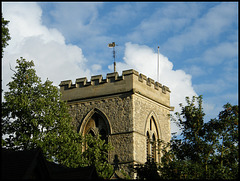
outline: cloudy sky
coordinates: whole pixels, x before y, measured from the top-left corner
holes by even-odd
[[[29,60],[34,60],[37,74],[44,82],[47,78],[57,85],[63,80],[73,80],[86,76],[89,80],[92,75],[102,74],[105,78],[107,73],[113,72],[113,64],[112,49],[108,48],[108,43],[117,42],[116,53],[117,71],[122,75],[122,70],[133,69],[150,77],[157,80],[157,49],[159,45],[160,71],[160,82],[171,89],[171,105],[175,107],[175,111],[180,111],[178,103],[185,103],[185,96],[203,95],[204,105],[204,110],[206,114],[206,121],[217,116],[222,109],[222,106],[228,102],[232,104],[238,104],[238,2],[223,3],[213,2],[209,3],[151,2],[126,2],[122,3],[118,2],[56,2],[52,3],[46,2],[33,3],[23,2],[16,3],[4,2],[2,6],[3,17],[10,22],[8,27],[12,38],[5,50],[2,62],[2,82],[3,90],[7,90],[6,84],[10,81],[13,73],[10,69],[16,66],[16,59],[23,57]],[[172,132],[176,132],[177,128],[172,124]]]

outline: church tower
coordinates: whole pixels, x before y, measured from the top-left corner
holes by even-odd
[[[133,178],[134,174],[129,171],[129,166],[140,163],[142,164],[146,162],[149,157],[156,162],[160,162],[161,152],[156,141],[160,139],[166,142],[170,141],[170,120],[169,113],[174,109],[170,105],[170,91],[168,87],[161,84],[132,69],[123,71],[120,77],[117,72],[107,74],[106,79],[103,79],[102,75],[98,75],[92,76],[89,82],[86,77],[76,79],[74,85],[71,80],[63,81],[59,84],[62,95],[62,99],[66,101],[70,107],[70,112],[73,119],[73,123],[78,132],[84,135],[89,134],[95,135],[100,134],[102,138],[111,143],[114,148],[109,154],[109,162],[113,164],[115,159],[118,158],[118,166]]]

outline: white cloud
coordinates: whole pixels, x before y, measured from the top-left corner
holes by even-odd
[[[184,71],[195,77],[201,76],[206,74],[206,70],[204,70],[204,68],[199,67],[201,66],[194,65],[190,65],[192,66],[188,66],[184,68]]]
[[[13,68],[15,65],[16,59],[22,56],[28,60],[34,60],[38,76],[42,78],[42,81],[45,81],[47,77],[57,85],[59,84],[61,80],[71,79],[73,82],[77,78],[85,76],[89,77],[92,75],[92,71],[97,72],[103,68],[98,64],[94,64],[88,68],[86,59],[83,54],[82,49],[77,46],[66,44],[64,36],[56,29],[49,29],[41,23],[42,11],[38,4],[34,3],[3,3],[3,15],[5,19],[10,21],[9,26],[10,33],[12,40],[9,41],[9,45],[5,50],[3,61],[3,90],[6,90],[6,85],[10,80],[13,73],[9,68],[9,62]],[[174,106],[176,111],[180,112],[179,103],[185,103],[185,97],[187,96],[191,97],[196,94],[193,88],[190,75],[185,73],[183,70],[173,70],[173,64],[164,55],[160,54],[160,83],[169,87],[171,91],[171,106]],[[132,68],[156,80],[157,80],[157,55],[156,51],[147,46],[129,43],[125,43],[125,53],[124,62],[117,62],[117,70],[119,73],[123,70]],[[88,15],[85,18],[86,21],[82,21],[80,26],[87,27],[95,19]],[[174,124],[172,126],[172,132],[179,131]],[[95,33],[93,37],[99,37]],[[95,8],[93,6],[91,13]]]
[[[205,115],[205,122],[209,121],[214,118],[216,118],[223,109],[223,105],[227,104],[225,103],[230,103],[233,105],[238,105],[238,92],[233,92],[235,93],[225,93],[219,94],[219,95],[215,97],[216,96],[207,97],[203,97],[203,107]]]
[[[214,47],[210,48],[204,52],[202,60],[208,64],[211,65],[216,65],[222,63],[223,60],[228,59],[228,60],[234,57],[237,57],[238,55],[238,43],[236,42],[223,42]]]
[[[142,17],[141,21],[138,26],[134,28],[134,31],[129,33],[127,37],[128,40],[135,42],[146,42],[150,40],[155,39],[159,41],[159,39],[163,38],[166,34],[171,34],[172,37],[174,33],[178,33],[185,29],[199,14],[200,10],[202,9],[202,5],[198,3],[199,4],[193,3],[171,3],[161,4],[156,3],[155,7],[156,8],[151,10],[150,16],[146,15]],[[140,14],[144,14],[144,10]]]
[[[219,79],[217,80],[216,80],[213,82],[203,83],[195,85],[194,86],[195,89],[203,94],[208,92],[211,93],[216,94],[224,92],[224,91],[226,88],[227,82],[223,81],[225,80]]]
[[[98,64],[94,64],[91,66],[93,71],[96,72],[101,70],[102,68],[102,66]]]
[[[175,111],[181,112],[179,105],[179,103],[183,103],[185,106],[185,97],[187,96],[191,98],[192,96],[197,95],[193,88],[190,75],[185,73],[183,70],[173,70],[173,64],[164,55],[160,54],[160,83],[169,87],[171,91],[171,95],[170,104],[175,107]],[[157,53],[152,49],[147,46],[135,44],[129,42],[124,46],[126,46],[125,53],[124,62],[117,62],[117,71],[120,72],[127,69],[134,69],[143,74],[157,81]],[[173,123],[171,128],[172,132],[178,132],[179,134],[179,130]],[[112,65],[108,67],[112,69]]]
[[[91,2],[70,2],[66,3],[55,3],[49,12],[47,12],[47,16],[44,16],[44,21],[48,22],[49,26],[55,27],[61,31],[68,40],[84,40],[94,35],[98,35],[102,31],[102,27],[97,23],[99,22],[95,20],[98,18],[98,10],[97,8],[101,7],[102,3],[98,2],[97,3]],[[40,5],[44,6],[44,3]],[[54,21],[51,20],[53,19]]]
[[[41,18],[42,12],[40,7],[35,3],[3,3],[3,16],[5,19],[10,21],[9,28],[11,39],[7,47],[4,52],[3,63],[3,90],[6,90],[6,85],[10,80],[13,73],[9,68],[9,63],[13,69],[16,66],[15,61],[21,57],[25,58],[29,61],[34,60],[37,75],[44,81],[48,78],[53,81],[54,85],[58,85],[61,80],[71,79],[74,80],[79,77],[86,76],[90,77],[90,70],[86,67],[87,60],[84,56],[81,48],[70,44],[66,44],[63,35],[56,29],[50,29],[41,24]]]
[[[110,10],[105,17],[104,16],[102,20],[101,18],[101,23],[104,23],[105,26],[114,25],[122,25],[133,20],[138,16],[139,16],[138,11],[139,8],[141,9],[142,8],[142,4],[139,5],[139,7],[137,5],[132,3],[119,3],[119,4],[110,9]]]
[[[214,40],[214,38],[218,38],[219,35],[227,30],[230,25],[236,21],[235,16],[236,18],[237,10],[237,4],[233,3],[222,3],[209,9],[208,13],[204,14],[204,16],[199,18],[195,20],[193,26],[189,26],[186,30],[179,34],[168,39],[168,40],[164,45],[164,49],[168,49],[170,51],[175,51],[180,52],[182,51],[189,46],[195,46],[199,44],[199,43],[206,42],[209,40]]]

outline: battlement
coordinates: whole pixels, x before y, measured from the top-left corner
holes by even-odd
[[[91,76],[91,80],[89,82],[86,77],[76,79],[75,84],[70,80],[61,81],[60,85],[60,90],[62,94],[62,99],[68,101],[73,101],[81,99],[93,98],[94,97],[105,96],[122,93],[130,92],[137,93],[156,101],[167,106],[170,106],[170,89],[166,86],[158,82],[156,82],[152,79],[140,73],[140,75],[136,70],[130,69],[131,70],[126,70],[122,72],[122,76],[119,76],[117,72],[107,74],[106,79],[103,79],[103,75],[97,75]]]

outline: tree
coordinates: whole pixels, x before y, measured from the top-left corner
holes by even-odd
[[[42,84],[41,80],[36,74],[33,61],[27,61],[21,57],[21,59],[17,61],[16,71],[14,70],[13,80],[7,84],[9,87],[9,91],[4,94],[5,102],[2,103],[2,135],[5,135],[5,139],[2,140],[2,145],[8,148],[13,148],[17,150],[26,150],[40,147],[48,160],[57,162],[68,167],[74,167],[95,165],[99,173],[104,176],[108,174],[102,174],[103,168],[107,168],[111,169],[107,161],[99,158],[103,158],[107,157],[101,153],[106,154],[110,148],[110,144],[104,144],[104,142],[99,139],[84,137],[79,134],[75,131],[71,123],[72,119],[70,116],[67,104],[61,100],[61,94],[57,87],[53,86],[51,81],[47,80]],[[94,149],[87,149],[84,153],[83,150],[84,143],[94,145]]]
[[[160,166],[151,159],[147,159],[147,162],[144,164],[135,164],[133,168],[133,171],[137,173],[137,179],[144,180],[154,180],[159,179],[161,178],[158,173],[159,168],[157,167]]]
[[[207,137],[208,144],[213,146],[214,150],[211,155],[211,159],[209,163],[211,165],[217,167],[209,176],[213,178],[217,178],[228,179],[237,178],[238,176],[239,153],[239,143],[238,120],[238,112],[239,110],[237,105],[233,106],[228,103],[223,106],[224,110],[220,112],[218,118],[213,119],[206,124],[205,128],[208,134],[206,135]]]
[[[205,114],[202,107],[202,96],[197,97],[193,97],[191,101],[189,97],[186,97],[187,106],[180,104],[182,113],[177,113],[172,117],[172,121],[175,121],[182,131],[180,137],[173,136],[169,143],[165,143],[161,140],[158,140],[158,144],[160,145],[162,154],[161,163],[159,164],[150,162],[146,162],[145,165],[141,165],[136,168],[140,178],[147,179],[151,179],[151,177],[146,175],[149,173],[154,173],[156,178],[157,170],[160,174],[158,179],[237,179],[238,177],[239,154],[238,127],[238,105],[233,106],[228,103],[222,107],[225,109],[219,113],[218,117],[207,122],[204,121]]]
[[[109,178],[112,176],[113,172],[114,171],[113,166],[108,163],[108,152],[114,148],[109,144],[110,143],[106,144],[104,139],[102,140],[99,135],[93,137],[91,134],[89,134],[85,136],[85,146],[86,150],[87,151],[83,152],[83,156],[86,160],[85,162],[86,166],[94,165],[100,177],[105,178]]]
[[[11,38],[9,32],[9,30],[7,26],[9,22],[10,21],[5,20],[2,15],[2,58],[3,56],[4,51],[3,48],[6,48],[7,44],[8,46],[7,40],[8,42]]]
[[[41,83],[41,79],[36,75],[36,71],[32,68],[34,65],[33,61],[29,62],[22,58],[17,61],[16,72],[14,70],[13,81],[8,83],[9,91],[4,94],[5,102],[2,103],[2,134],[6,134],[9,136],[5,140],[5,146],[19,150],[24,150],[41,147],[48,160],[54,160],[60,163],[65,163],[67,159],[62,157],[65,152],[69,151],[69,147],[80,151],[79,144],[73,144],[76,140],[80,141],[81,139],[78,135],[74,133],[70,123],[71,119],[68,113],[68,107],[60,98],[60,93],[57,87],[53,86],[51,81],[47,80],[43,83]]]
[[[181,136],[182,138],[173,137],[169,145],[170,149],[169,151],[163,150],[165,153],[162,159],[160,170],[162,178],[175,179],[220,179],[236,179],[238,176],[238,166],[239,162],[238,147],[238,106],[233,106],[229,103],[223,106],[224,110],[220,112],[218,118],[210,120],[209,122],[204,123],[204,113],[202,107],[202,96],[197,97],[193,97],[192,102],[187,96],[186,100],[187,104],[186,106],[180,105],[182,109],[181,113],[176,113],[176,117],[172,117],[173,120],[177,122],[182,131]]]

